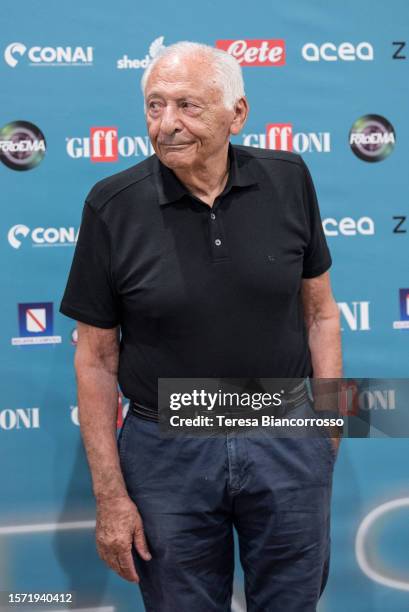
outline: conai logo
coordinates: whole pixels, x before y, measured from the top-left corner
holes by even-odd
[[[8,45],[4,52],[4,57],[5,61],[10,67],[15,68],[20,59],[26,52],[31,65],[46,65],[50,66],[71,65],[92,65],[93,61],[93,47],[70,47],[52,47],[48,46],[46,47],[34,46],[28,49],[23,43],[15,42]]]
[[[320,152],[330,152],[331,149],[330,132],[307,132],[309,133],[300,132],[294,133],[292,123],[285,124],[269,124],[267,125],[265,134],[247,134],[243,135],[243,144],[247,146],[253,146],[257,148],[267,148],[276,150],[291,151],[298,153],[303,153],[315,151]]]
[[[19,408],[17,409],[5,409],[0,412],[0,427],[2,430],[40,428],[39,417],[39,408],[31,408],[25,409]]]
[[[77,240],[78,230],[76,232],[74,227],[64,228],[55,228],[51,227],[47,228],[41,227],[36,227],[31,231],[32,247],[39,247],[70,246],[74,245]],[[11,246],[16,249],[20,248],[23,241],[17,237],[26,238],[30,232],[30,228],[28,226],[21,224],[17,224],[10,228],[8,235],[8,241]]]
[[[122,395],[120,393],[118,397],[117,423],[116,424],[119,430],[122,426],[129,408],[129,402],[124,403],[122,399]],[[71,420],[74,425],[78,426],[80,425],[79,418],[79,409],[78,405],[72,405],[68,408],[70,408],[70,416]]]
[[[352,43],[344,42],[337,46],[334,43],[326,42],[320,45],[310,42],[302,46],[302,56],[306,61],[313,62],[322,60],[327,61],[336,61],[340,60],[347,61],[355,61],[356,59],[364,61],[370,61],[374,59],[374,54],[372,45],[368,42],[361,42],[355,47]]]

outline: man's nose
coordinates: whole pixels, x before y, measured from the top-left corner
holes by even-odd
[[[161,118],[161,123],[160,127],[161,131],[167,134],[172,134],[176,131],[180,131],[183,127],[180,120],[177,107],[171,104],[167,104],[164,108]]]

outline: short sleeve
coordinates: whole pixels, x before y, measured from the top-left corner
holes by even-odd
[[[59,309],[62,314],[84,323],[98,327],[107,328],[116,327],[119,323],[119,314],[118,300],[115,290],[111,272],[111,261],[110,238],[107,226],[90,204],[86,201],[83,210],[78,238],[64,294]]]
[[[304,252],[303,271],[302,278],[311,278],[322,274],[328,270],[332,263],[332,258],[326,240],[323,228],[315,189],[311,175],[306,164],[301,158],[303,170],[303,176],[304,180],[303,191],[304,208],[306,217],[308,236],[308,244]]]

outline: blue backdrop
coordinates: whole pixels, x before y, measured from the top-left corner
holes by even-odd
[[[76,609],[143,610],[137,589],[108,570],[96,554],[94,539],[94,502],[78,425],[73,359],[76,337],[74,323],[57,312],[70,265],[84,199],[94,182],[143,160],[151,152],[144,121],[140,81],[143,68],[160,47],[181,40],[194,40],[225,48],[241,61],[251,110],[248,122],[234,143],[293,150],[302,154],[314,178],[333,261],[331,272],[333,288],[342,316],[345,376],[396,378],[408,376],[409,302],[408,249],[408,177],[406,147],[409,135],[408,106],[408,3],[403,0],[387,2],[260,1],[253,3],[226,1],[134,3],[129,0],[56,3],[47,0],[19,3],[3,0],[0,63],[0,169],[2,204],[0,249],[4,264],[3,323],[1,330],[2,394],[0,417],[2,481],[0,505],[0,590],[77,592]],[[334,476],[331,577],[319,607],[319,612],[396,612],[409,609],[409,476],[407,439],[343,440]],[[241,591],[242,575],[237,559],[236,588],[232,608],[236,612],[245,610]],[[393,391],[371,397],[374,409],[392,409]],[[124,398],[119,402],[118,427],[128,406]]]

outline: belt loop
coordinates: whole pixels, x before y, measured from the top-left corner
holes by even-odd
[[[314,397],[312,391],[312,387],[310,377],[306,377],[305,381],[305,385],[307,390],[308,396],[312,404],[314,401]]]

